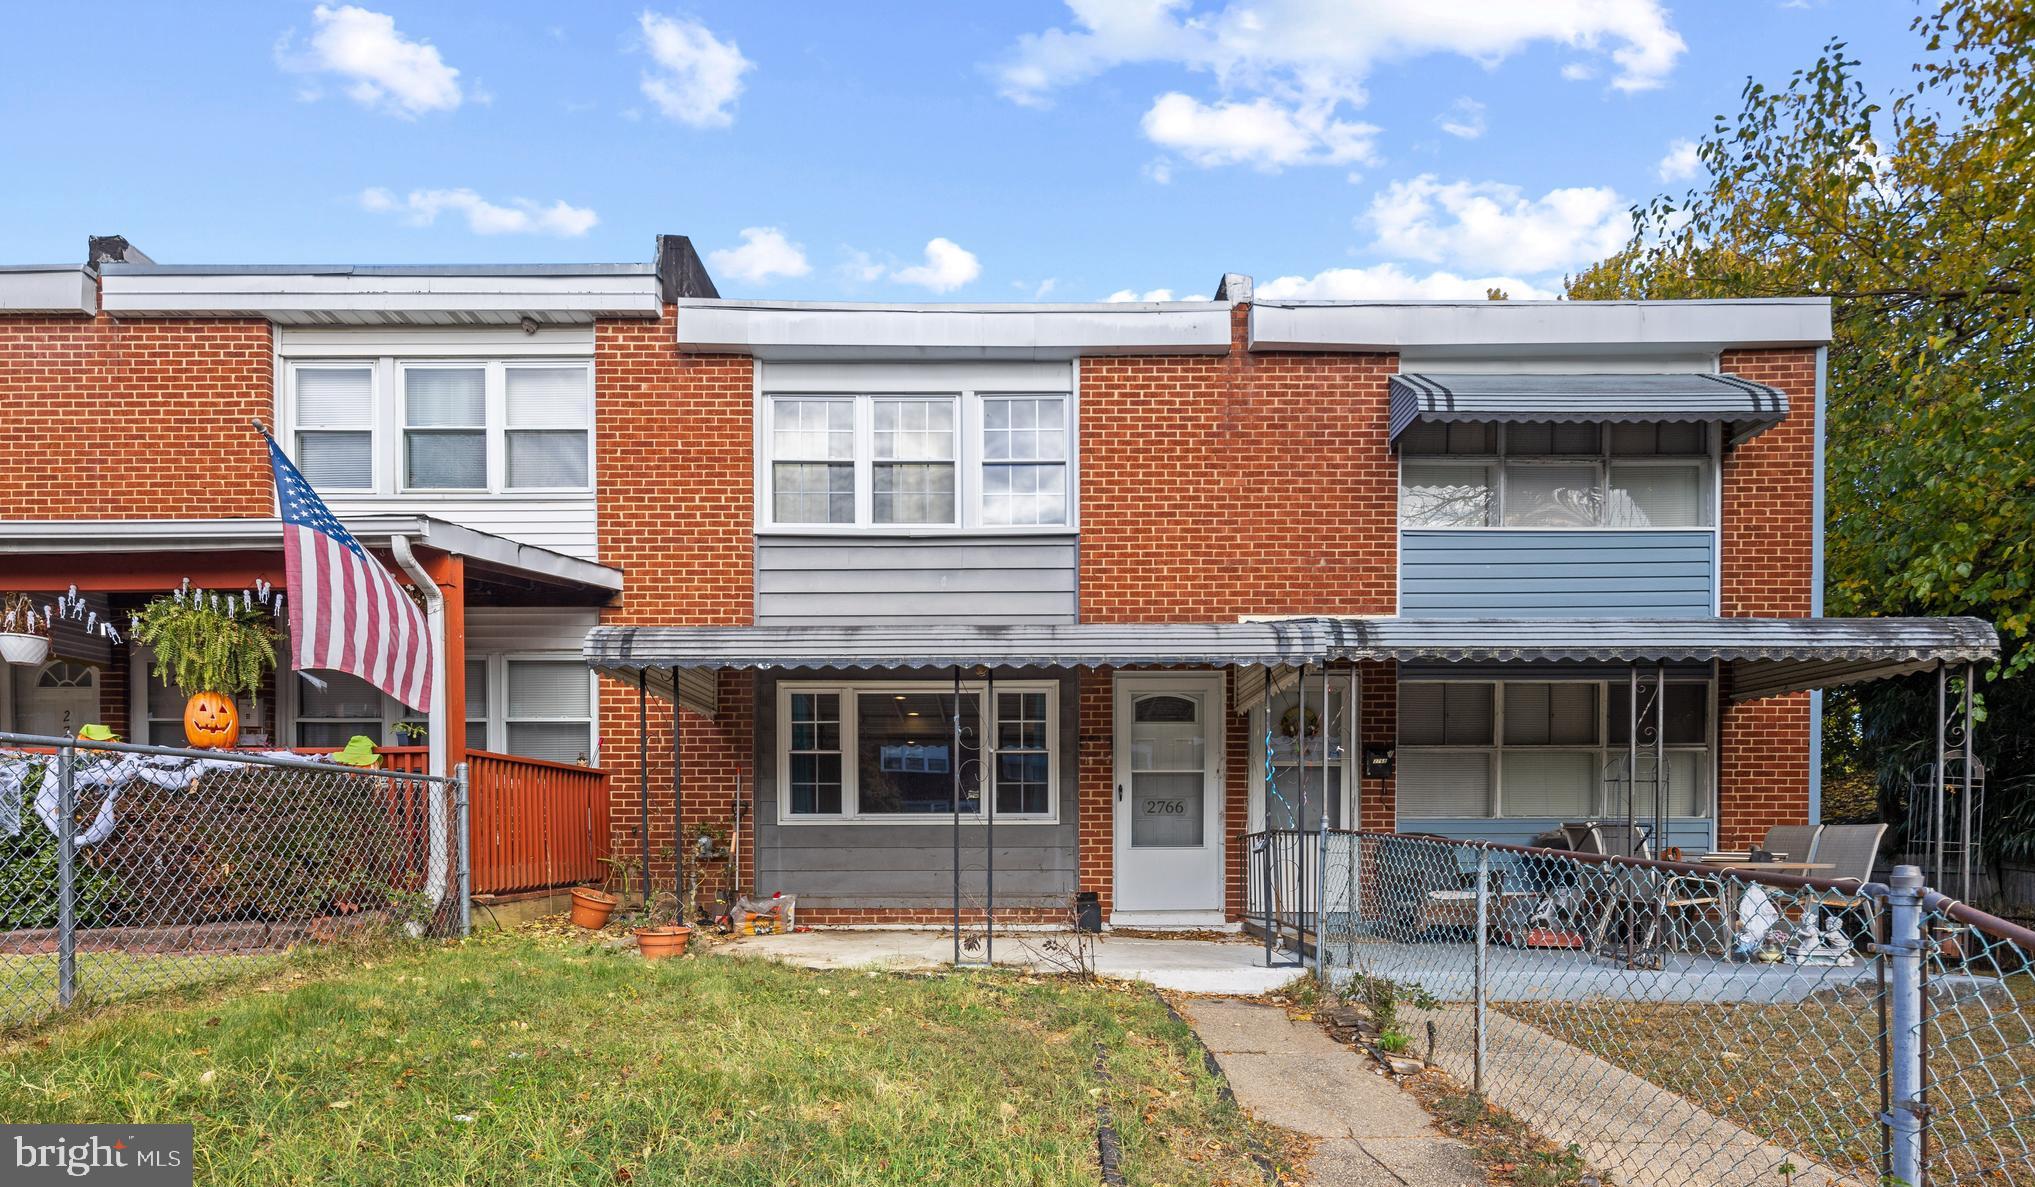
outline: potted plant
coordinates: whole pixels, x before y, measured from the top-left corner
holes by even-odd
[[[182,587],[150,602],[135,616],[132,634],[153,650],[155,674],[188,697],[183,720],[188,744],[198,749],[231,747],[239,738],[240,724],[234,696],[257,693],[276,662],[275,644],[279,636],[273,621],[281,613],[282,597],[268,586],[229,595],[191,587],[187,579]]]
[[[12,592],[0,596],[0,659],[14,665],[39,665],[47,658],[50,648],[49,632],[50,618],[45,609],[38,609],[26,593]]]
[[[655,895],[645,915],[645,924],[634,929],[640,953],[647,960],[667,959],[683,954],[689,942],[692,929],[680,922],[680,903],[676,894],[666,891]]]
[[[599,930],[606,926],[610,916],[629,892],[629,863],[627,857],[611,854],[600,859],[608,868],[609,874],[605,884],[613,884],[619,881],[620,895],[589,887],[574,887],[571,892],[571,919],[575,925],[591,930]]]

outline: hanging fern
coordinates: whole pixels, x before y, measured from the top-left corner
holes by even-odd
[[[267,673],[277,665],[275,643],[280,636],[273,623],[282,601],[267,589],[230,594],[184,587],[151,601],[134,617],[132,637],[152,648],[155,674],[187,696],[211,691],[230,696],[257,693]]]

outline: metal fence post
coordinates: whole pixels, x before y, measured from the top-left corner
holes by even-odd
[[[1475,894],[1476,900],[1474,975],[1473,1063],[1473,1092],[1480,1096],[1484,1093],[1487,1031],[1487,981],[1490,851],[1480,849],[1478,853]]]
[[[453,807],[457,824],[457,852],[458,934],[463,937],[471,934],[471,878],[469,765],[463,762],[455,765],[452,791],[454,800]]]
[[[1922,1143],[1924,1099],[1922,1074],[1922,964],[1924,952],[1921,921],[1922,873],[1913,865],[1899,865],[1894,870],[1889,883],[1889,935],[1883,951],[1889,964],[1888,1057],[1889,1110],[1881,1119],[1888,1131],[1893,1182],[1923,1187]]]
[[[62,1008],[71,1006],[76,993],[75,846],[75,747],[65,746],[58,749],[57,848],[58,864],[58,1006]]]
[[[1315,918],[1315,974],[1317,983],[1325,986],[1327,982],[1325,952],[1327,941],[1327,871],[1329,851],[1329,835],[1324,812],[1324,822],[1319,834],[1316,876],[1317,888]]]

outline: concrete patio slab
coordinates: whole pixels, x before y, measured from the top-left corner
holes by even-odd
[[[1095,939],[1094,963],[1098,975],[1186,993],[1257,996],[1291,982],[1304,971],[1293,964],[1265,968],[1263,945],[1242,938],[1218,940],[1115,936],[1105,933]],[[948,968],[953,964],[953,939],[949,931],[839,928],[783,935],[738,938],[719,949],[731,955],[763,957],[811,968],[864,968],[903,971]],[[1066,966],[1048,944],[1066,944],[1071,938],[1065,933],[1020,933],[997,938],[995,952],[997,966],[1049,971]],[[964,961],[981,962],[980,949],[963,952]]]

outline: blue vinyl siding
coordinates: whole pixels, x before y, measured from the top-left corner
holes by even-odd
[[[1407,617],[1446,618],[1536,617],[1545,618],[1698,617],[1715,613],[1715,535],[1708,530],[1640,531],[1420,530],[1400,532],[1400,613]]]

